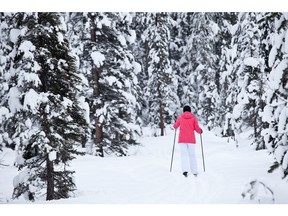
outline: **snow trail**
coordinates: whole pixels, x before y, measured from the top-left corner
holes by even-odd
[[[182,175],[178,143],[175,144],[174,158],[172,172],[170,172],[170,166],[174,134],[174,130],[168,130],[166,135],[162,137],[153,137],[147,136],[140,139],[141,146],[136,147],[130,150],[131,156],[125,157],[109,157],[101,158],[89,155],[80,156],[71,163],[70,169],[75,171],[75,178],[77,189],[74,196],[68,199],[56,200],[46,202],[45,199],[36,201],[36,203],[69,204],[73,203],[82,204],[228,204],[251,203],[258,203],[258,200],[243,199],[241,194],[245,189],[247,184],[256,179],[263,182],[273,190],[275,190],[275,203],[288,203],[288,189],[287,184],[279,177],[279,173],[268,174],[267,171],[272,162],[272,159],[265,150],[259,151],[253,150],[244,138],[237,149],[233,142],[228,143],[226,138],[217,137],[211,132],[204,130],[203,136],[203,142],[206,172],[203,171],[202,162],[202,157],[200,141],[200,135],[195,136],[197,140],[196,155],[198,164],[199,174],[197,178],[191,175],[186,178]],[[6,150],[4,161],[10,165],[1,169],[1,173],[5,174],[5,178],[0,178],[0,186],[2,202],[19,203],[29,203],[22,198],[15,200],[11,200],[12,190],[12,182],[18,171],[13,165],[15,154],[12,150]],[[269,199],[264,197],[260,203],[269,203]]]

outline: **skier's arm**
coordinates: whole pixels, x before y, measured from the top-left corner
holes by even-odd
[[[180,118],[179,116],[173,126],[174,129],[177,129],[180,125]]]
[[[200,128],[197,120],[195,117],[194,125],[195,131],[200,134],[203,132],[201,128]]]

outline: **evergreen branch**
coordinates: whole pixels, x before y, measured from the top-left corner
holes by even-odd
[[[288,133],[288,129],[286,130],[279,131],[278,129],[277,134],[284,134]]]
[[[288,103],[288,99],[287,98],[283,98],[281,95],[281,93],[276,93],[280,91],[278,90],[276,90],[275,93],[280,99],[286,103]]]
[[[0,160],[0,166],[10,166],[2,163],[3,161],[3,159],[4,155]]]
[[[6,164],[4,164],[0,162],[0,166],[10,166]]]
[[[277,169],[280,165],[276,160],[270,167],[270,170],[269,168],[268,173],[271,173]]]
[[[257,24],[262,24],[260,23],[266,22],[270,20],[274,21],[272,20],[279,14],[276,12],[271,12],[273,13],[268,13],[270,14],[257,21]]]
[[[284,95],[281,93],[280,93],[278,89],[274,89],[268,84],[270,83],[266,83],[266,84],[270,90],[274,91],[275,95],[279,97],[278,98],[282,100],[283,101],[284,101],[283,103],[279,103],[275,105],[268,104],[273,107],[276,106],[281,105],[287,103],[288,103],[288,95],[287,98],[282,98],[286,96]]]

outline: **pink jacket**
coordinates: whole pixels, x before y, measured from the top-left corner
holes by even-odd
[[[188,112],[185,112],[179,116],[173,126],[176,130],[180,125],[180,132],[179,136],[178,143],[188,143],[195,144],[196,142],[196,140],[194,130],[198,133],[202,133],[202,129],[199,127],[198,122],[196,118],[192,113]]]

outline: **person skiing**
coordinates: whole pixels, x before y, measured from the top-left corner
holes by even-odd
[[[180,127],[180,131],[178,141],[179,146],[181,155],[181,165],[183,173],[183,174],[186,178],[190,172],[196,177],[197,177],[198,173],[197,163],[195,151],[196,138],[195,137],[195,131],[200,134],[204,131],[199,127],[198,122],[195,116],[191,113],[191,109],[190,106],[186,105],[183,108],[183,112],[177,119],[173,126],[175,130],[179,127]]]

